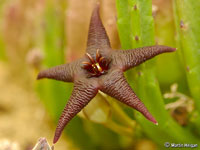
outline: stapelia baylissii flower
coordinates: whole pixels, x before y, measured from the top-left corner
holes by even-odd
[[[99,90],[121,102],[135,109],[144,115],[147,119],[155,124],[157,124],[156,120],[150,113],[145,106],[136,95],[129,85],[124,76],[123,72],[138,65],[155,56],[162,53],[175,51],[177,49],[166,46],[158,46],[160,45],[139,48],[123,51],[125,50],[113,50],[110,45],[108,37],[99,15],[99,5],[97,5],[93,11],[90,23],[86,52],[86,54],[81,58],[73,62],[66,64],[61,65],[45,70],[41,71],[38,75],[38,79],[47,78],[58,80],[66,82],[73,82],[74,84],[73,90],[71,96],[64,109],[60,118],[56,129],[54,138],[53,143],[57,142],[64,128],[70,120],[88,104],[95,96]]]

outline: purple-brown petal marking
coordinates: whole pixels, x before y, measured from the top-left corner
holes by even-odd
[[[124,76],[123,77],[123,72],[120,70],[114,70],[104,79],[103,83],[103,87],[100,90],[105,93],[127,105],[137,110],[143,114],[146,118],[155,124],[157,124],[157,122],[147,109],[145,106],[136,95],[131,88],[127,82]]]
[[[39,79],[48,78],[62,81],[67,82],[72,82],[73,80],[73,69],[71,64],[63,64],[65,65],[61,65],[54,67],[53,67],[49,69],[41,71],[40,72],[37,77],[37,79]]]
[[[104,53],[107,51],[111,50],[109,39],[106,32],[101,20],[99,13],[99,5],[97,5],[95,9],[93,11],[91,18],[89,30],[88,36],[87,47],[86,51],[93,56],[96,54],[97,49],[99,49],[99,52]]]
[[[166,47],[168,46],[155,45],[157,46],[150,46],[146,47],[138,48],[131,50],[119,50],[114,53],[113,58],[116,64],[120,66],[123,70],[124,71],[125,71],[142,63],[152,58],[157,55],[162,54],[160,53],[172,52],[176,50],[176,48]]]
[[[87,80],[79,80],[81,81],[76,81],[74,84],[74,88],[71,96],[69,100],[64,109],[60,118],[56,129],[54,138],[53,143],[56,143],[58,140],[64,128],[71,119],[87,105],[92,98],[96,95],[98,91],[97,84],[94,80],[89,81]]]

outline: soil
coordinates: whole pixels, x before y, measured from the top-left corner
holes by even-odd
[[[12,75],[9,69],[8,65],[4,64],[5,63],[0,62],[0,150],[5,150],[2,145],[10,145],[9,150],[29,150],[33,148],[37,141],[41,137],[45,137],[51,145],[51,140],[52,141],[55,129],[55,125],[50,119],[44,107],[37,96],[34,90],[26,89],[18,84],[18,82],[14,82],[11,78]],[[54,149],[62,150],[71,149],[71,145],[68,139],[63,135],[60,140],[59,140]]]

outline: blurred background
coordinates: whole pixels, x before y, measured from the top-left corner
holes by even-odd
[[[87,107],[83,110],[69,123],[58,142],[55,146],[55,150],[148,150],[164,149],[164,142],[200,144],[200,131],[199,127],[200,123],[199,115],[200,111],[200,58],[200,0],[100,0],[101,8],[100,12],[102,20],[108,34],[113,49],[129,49],[143,46],[159,44],[178,48],[177,52],[173,53],[160,55],[151,61],[132,70],[126,73],[129,83],[153,115],[158,120],[159,126],[153,125],[147,121],[137,112],[132,109],[101,93],[96,96]],[[63,83],[58,81],[46,80],[36,81],[36,76],[40,70],[61,64],[70,62],[84,55],[86,46],[89,23],[92,11],[97,1],[95,0],[14,0],[0,0],[0,150],[5,150],[8,144],[12,150],[31,150],[40,137],[46,137],[50,144],[51,144],[58,119],[71,93],[73,87],[73,83]]]

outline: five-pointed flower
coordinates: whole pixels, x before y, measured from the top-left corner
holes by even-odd
[[[175,48],[171,48],[166,46],[153,46],[140,48],[129,50],[112,50],[110,44],[109,40],[99,15],[99,4],[93,11],[90,24],[87,44],[86,55],[79,59],[75,61],[70,63],[57,66],[40,72],[37,79],[48,78],[58,80],[66,82],[74,82],[74,87],[70,98],[64,109],[60,118],[56,129],[54,138],[53,143],[57,142],[64,128],[70,120],[88,104],[92,98],[94,98],[99,90],[129,106],[135,109],[141,113],[149,120],[155,124],[157,124],[157,122],[133,91],[127,82],[124,76],[123,72],[142,63],[147,60],[159,54],[167,52],[172,52],[176,50]]]

